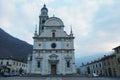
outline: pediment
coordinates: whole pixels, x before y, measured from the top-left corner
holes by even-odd
[[[47,27],[63,27],[64,25],[61,19],[60,19],[56,17],[52,17],[50,18],[45,22],[44,26]]]
[[[52,58],[56,58],[59,57],[55,54],[53,54],[48,57]]]

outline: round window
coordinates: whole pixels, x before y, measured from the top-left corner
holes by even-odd
[[[56,43],[52,43],[51,46],[52,48],[56,48]]]

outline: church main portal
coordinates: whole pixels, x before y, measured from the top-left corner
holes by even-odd
[[[54,75],[56,74],[56,65],[51,65],[51,74]]]

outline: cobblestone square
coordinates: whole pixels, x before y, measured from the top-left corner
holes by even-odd
[[[120,80],[120,78],[95,78],[81,77],[0,77],[0,80]]]

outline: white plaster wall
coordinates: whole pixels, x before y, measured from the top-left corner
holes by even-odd
[[[56,69],[57,74],[63,74],[63,75],[67,74],[71,74],[76,72],[75,69],[76,71],[75,64],[73,64],[74,62],[74,55],[73,57],[74,54],[60,53],[55,54],[58,55],[58,59],[59,61],[57,65],[57,69],[56,67],[57,71]],[[35,55],[34,53],[34,57],[32,62],[32,66],[31,70],[32,68],[32,73],[39,74],[37,73],[44,75],[50,74],[51,72],[51,66],[49,62],[48,61],[50,55],[54,53],[41,53],[41,55],[40,55],[43,59],[41,61],[41,70],[43,71],[36,71],[37,69],[37,65],[36,64],[37,60],[34,58],[39,56],[37,54]],[[72,57],[71,64],[70,65],[72,66],[68,69],[66,69],[66,63],[65,56],[67,56],[68,55]]]
[[[70,52],[62,51],[59,52],[59,50],[57,53],[54,51],[55,52],[47,53],[44,52],[40,53],[42,52],[38,53],[33,53],[33,59],[31,65],[32,65],[31,67],[32,71],[31,71],[32,73],[46,75],[51,73],[51,66],[49,62],[48,61],[50,55],[54,54],[58,55],[58,59],[59,61],[57,65],[57,74],[63,74],[63,75],[67,74],[71,74],[76,73],[75,62],[75,60],[74,51],[68,51]],[[35,37],[34,41],[33,49],[41,50],[57,50],[57,49],[62,50],[66,49],[67,50],[73,50],[74,48],[74,40],[71,38],[70,37],[64,30],[63,27],[56,27],[50,26],[52,27],[48,26],[50,27],[45,27],[43,32],[41,32],[41,33],[38,37],[38,39],[36,38]],[[38,55],[39,53],[41,58],[42,56],[41,65],[41,71],[38,71],[37,68],[37,62],[36,57],[40,56]],[[52,36],[52,31],[55,30],[55,37],[60,37],[62,38],[56,41],[56,40],[51,41],[46,39],[47,38],[49,38],[49,40]],[[69,69],[67,68],[66,67],[66,61],[65,57],[69,55],[71,57],[70,64],[71,65]],[[57,47],[56,45],[56,48],[53,49],[51,46],[52,43],[56,43]],[[42,42],[41,40],[40,42],[39,38],[43,38]],[[63,38],[68,38],[69,36],[69,39],[67,40]]]

